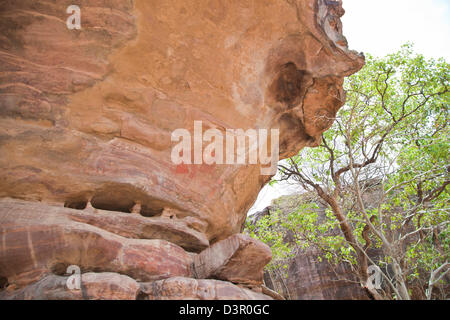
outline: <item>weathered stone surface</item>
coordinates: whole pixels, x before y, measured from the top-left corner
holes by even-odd
[[[142,299],[155,300],[271,300],[272,298],[266,295],[248,289],[242,288],[228,282],[216,280],[199,280],[188,278],[177,277],[164,280],[141,284],[141,291],[140,298]]]
[[[193,268],[196,278],[203,279],[207,279],[211,278],[230,281],[236,283],[250,285],[261,285],[263,281],[263,268],[271,259],[271,249],[265,244],[246,235],[241,234],[237,234],[218,242],[194,257]]]
[[[310,247],[296,250],[295,255],[287,259],[286,258],[287,270],[279,268],[278,272],[270,272],[266,271],[264,275],[264,282],[270,288],[282,294],[285,298],[293,300],[368,300],[367,294],[359,283],[356,273],[347,263],[331,264],[325,258],[320,261],[316,258],[325,254],[312,246]],[[272,205],[260,212],[254,214],[251,218],[252,223],[256,224],[259,219],[274,212],[278,212],[281,215],[288,214],[296,210],[301,205],[306,203],[313,202],[318,205],[318,215],[319,219],[324,219],[327,206],[318,199],[313,194],[298,194],[281,197],[272,202]],[[376,261],[379,249],[371,248],[367,252],[372,259]],[[288,243],[295,241],[291,234],[287,232],[284,241]],[[370,202],[365,200],[365,205],[370,209]],[[337,236],[340,232],[339,229],[333,230]]]
[[[108,231],[128,238],[147,239],[162,239],[176,244],[189,251],[195,252],[199,252],[208,247],[209,243],[204,234],[188,227],[186,223],[182,220],[162,217],[143,217],[138,214],[121,213],[102,210],[92,208],[92,210],[87,209],[82,211],[67,209],[60,209],[59,212],[68,215],[70,219],[98,227]]]
[[[283,296],[275,291],[274,291],[263,285],[262,287],[261,285],[261,292],[266,295],[271,297],[275,300],[286,300]]]
[[[194,121],[202,121],[205,129],[214,128],[223,133],[228,129],[280,129],[280,157],[287,157],[307,146],[316,146],[346,99],[342,86],[344,78],[362,67],[364,60],[361,54],[348,50],[340,19],[344,12],[340,1],[313,0],[167,1],[128,0],[80,0],[82,30],[70,30],[66,27],[67,7],[73,4],[70,0],[43,2],[22,0],[0,2],[0,198],[14,198],[28,201],[2,201],[0,205],[1,234],[0,267],[0,287],[7,281],[14,290],[41,279],[58,266],[77,263],[84,271],[110,271],[128,275],[136,280],[149,281],[177,276],[190,277],[193,254],[185,251],[198,252],[207,246],[240,232],[248,211],[268,177],[260,175],[260,165],[175,165],[171,160],[171,133],[179,127],[193,132]],[[254,253],[253,249],[238,249],[230,260],[222,259],[224,268],[215,270],[213,275],[244,283],[261,283],[260,270],[267,255],[254,259],[238,252]],[[244,263],[257,260],[257,270],[252,277]]]
[[[140,285],[133,279],[127,276],[114,273],[86,273],[81,275],[80,289],[74,289],[70,290],[67,286],[68,277],[55,275],[49,275],[30,285],[20,290],[11,290],[11,288],[0,293],[0,299],[7,300],[135,300],[140,290]]]
[[[64,273],[68,265],[78,265],[83,272],[92,271],[100,271],[115,272],[127,275],[139,281],[148,281],[178,276],[191,276],[191,270],[192,256],[176,245],[163,240],[149,240],[125,238],[96,227],[71,220],[61,211],[67,209],[17,200],[1,199],[0,204],[0,238],[2,242],[0,253],[0,275],[8,279],[10,285],[20,287],[37,280],[44,274],[51,272]]]
[[[66,26],[68,0],[37,4],[34,0],[2,2],[0,6],[1,30],[6,37],[0,38],[0,71],[2,76],[0,91],[0,166],[2,174],[0,181],[0,196],[61,203],[78,198],[93,198],[99,209],[127,210],[137,203],[158,213],[165,208],[178,209],[180,217],[193,216],[207,225],[206,232],[208,240],[223,239],[239,231],[249,208],[268,177],[260,176],[259,165],[198,165],[176,166],[170,161],[171,133],[176,128],[192,129],[194,120],[202,120],[205,127],[216,128],[224,132],[225,128],[280,128],[280,157],[292,155],[305,146],[317,145],[322,132],[329,126],[345,98],[342,88],[343,78],[358,70],[363,65],[363,58],[346,47],[339,18],[343,13],[340,2],[319,0],[264,0],[256,2],[248,0],[227,2],[203,0],[195,1],[113,1],[81,0],[82,30],[68,30]]]

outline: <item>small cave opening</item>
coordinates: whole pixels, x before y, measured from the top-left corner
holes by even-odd
[[[8,282],[8,278],[3,276],[0,276],[0,290],[2,290],[6,288],[6,286],[7,288],[9,284]]]
[[[303,70],[299,70],[296,65],[296,64],[292,62],[288,62],[280,67],[278,74],[272,83],[269,89],[274,99],[278,102],[285,104],[289,107],[299,104],[302,97],[304,93],[305,89],[303,84],[305,76],[307,72]]]
[[[136,300],[148,300],[148,294],[144,293],[146,292],[140,291],[139,291],[136,297]]]
[[[140,214],[145,217],[151,217],[160,216],[162,213],[164,209],[163,207],[153,206],[146,205],[142,205],[141,209]]]
[[[88,201],[87,200],[77,199],[78,200],[70,199],[72,200],[68,200],[64,203],[64,207],[78,210],[82,210],[86,209]]]

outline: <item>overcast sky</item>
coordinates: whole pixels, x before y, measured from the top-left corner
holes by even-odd
[[[444,57],[449,63],[450,59],[450,0],[343,0],[343,4],[346,14],[342,19],[344,28],[344,33],[349,43],[349,47],[360,52],[366,52],[378,56],[382,56],[397,50],[403,44],[409,41],[415,43],[415,50],[429,58],[435,58]],[[278,184],[273,187],[268,186],[264,187],[249,214],[262,210],[270,204],[272,200],[284,195],[294,193],[296,189],[285,184]]]
[[[414,43],[416,51],[428,57],[443,57],[450,62],[450,0],[343,0],[343,5],[346,13],[342,19],[344,31],[350,48],[358,51],[367,52],[381,56],[396,50],[403,43],[410,41]]]

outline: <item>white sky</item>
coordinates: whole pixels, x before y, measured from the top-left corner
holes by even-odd
[[[436,58],[443,57],[450,62],[450,0],[343,0],[343,5],[346,13],[342,19],[343,23],[344,33],[349,43],[350,48],[359,52],[366,52],[378,56],[383,56],[399,49],[401,45],[409,41],[415,44],[415,51],[423,54],[429,58]],[[299,190],[284,183],[271,187],[267,185],[261,191],[254,205],[250,210],[249,215],[259,211],[270,205],[271,201],[283,195],[291,194]]]
[[[427,57],[443,57],[450,62],[450,0],[343,0],[343,5],[346,13],[342,19],[344,31],[350,48],[358,51],[367,52],[379,56],[392,52],[399,48],[401,44],[410,41],[414,43],[416,51],[423,54]]]

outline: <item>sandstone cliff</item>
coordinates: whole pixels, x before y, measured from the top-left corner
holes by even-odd
[[[293,256],[286,258],[284,262],[287,268],[280,267],[270,270],[266,270],[264,274],[264,282],[267,287],[283,295],[286,299],[297,300],[367,300],[369,299],[367,294],[360,285],[354,270],[346,263],[332,264],[322,257],[326,254],[315,246],[312,245],[307,248],[299,248],[294,251]],[[297,194],[281,197],[273,201],[271,206],[249,217],[248,221],[254,225],[262,218],[269,216],[275,213],[285,216],[296,211],[299,206],[306,203],[314,203],[318,205],[318,221],[324,220],[326,210],[328,206],[312,194],[304,194]],[[284,242],[289,243],[294,246],[295,240],[290,231],[284,230]],[[370,248],[367,253],[374,259],[380,254],[379,250]],[[331,232],[336,235],[340,234],[340,230],[337,228]]]
[[[67,29],[67,8],[72,1],[63,0],[47,1],[21,0],[0,3],[0,286],[0,298],[89,299],[166,299],[186,297],[200,299],[261,298],[262,269],[270,259],[270,250],[264,245],[239,234],[247,212],[269,176],[260,176],[260,165],[176,165],[171,162],[171,133],[178,128],[193,129],[194,121],[202,121],[205,127],[224,131],[228,128],[280,129],[280,157],[289,157],[304,147],[318,145],[322,133],[330,126],[337,111],[344,104],[343,79],[363,67],[364,57],[347,49],[340,18],[344,13],[341,1],[315,0],[206,1],[81,0],[81,29]],[[82,274],[83,292],[66,291],[65,283],[69,265],[80,266]]]

